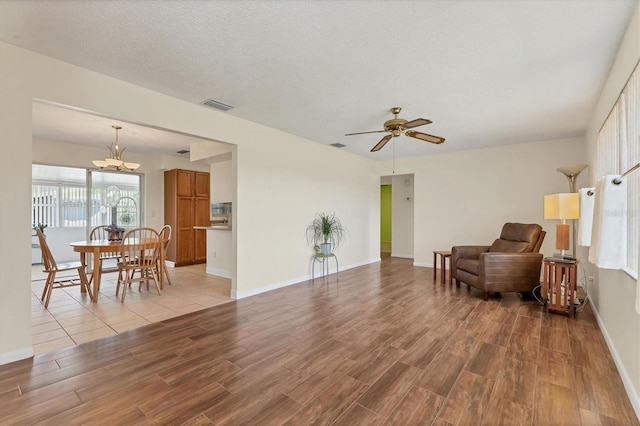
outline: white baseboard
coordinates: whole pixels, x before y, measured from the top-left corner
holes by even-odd
[[[623,382],[626,391],[638,419],[640,420],[640,398],[637,392],[634,388],[633,384],[621,360],[614,344],[593,302],[589,300],[590,304],[607,345],[612,355],[615,364]]]
[[[232,290],[231,295],[232,299],[241,299],[274,290],[284,287],[297,284],[306,281],[306,277],[300,277],[289,280],[258,288],[246,291],[238,292]]]
[[[206,267],[206,273],[212,275],[219,276],[225,278],[231,279],[232,277],[231,273],[229,271],[213,268]]]
[[[420,267],[432,268],[433,266],[433,265],[429,263],[419,262],[415,262],[414,260],[413,266]]]
[[[246,291],[238,292],[232,289],[231,294],[231,298],[236,299],[240,299],[248,297],[277,289],[288,286],[302,283],[311,280],[311,276],[304,276],[285,281],[254,289]],[[341,272],[357,267],[382,261],[378,258],[358,263],[340,267]],[[335,267],[329,270],[329,274],[335,273]]]
[[[399,253],[392,252],[391,255],[391,257],[406,258],[414,259],[414,255]]]
[[[6,353],[0,354],[0,365],[2,365],[29,358],[34,357],[34,352],[33,347],[29,347],[22,349]]]

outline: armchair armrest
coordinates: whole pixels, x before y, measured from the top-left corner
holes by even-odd
[[[456,256],[460,258],[466,258],[479,259],[481,253],[488,252],[490,246],[453,246],[452,249],[452,256]]]
[[[452,264],[454,264],[458,258],[473,259],[479,259],[481,253],[488,252],[490,246],[453,246],[451,250],[452,252]]]
[[[457,267],[459,259],[468,259],[479,260],[481,254],[486,252],[489,250],[489,246],[453,246],[451,250],[452,254],[451,263],[451,270],[452,278],[458,279]]]

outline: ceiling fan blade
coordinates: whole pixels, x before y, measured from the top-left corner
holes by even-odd
[[[346,136],[355,135],[366,134],[373,133],[377,133],[386,132],[386,130],[381,130],[377,131],[370,131],[362,132],[350,133],[344,135]]]
[[[407,131],[404,133],[408,136],[436,144],[440,144],[444,142],[445,140],[446,139],[440,137],[423,133],[416,131]]]
[[[370,152],[375,152],[380,150],[392,137],[392,135],[387,135],[382,139],[372,148]]]
[[[403,128],[408,129],[432,123],[432,121],[427,119],[422,118],[418,118],[411,121],[406,122],[403,126]]]

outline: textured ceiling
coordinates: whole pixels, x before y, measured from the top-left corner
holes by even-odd
[[[395,139],[395,157],[431,154],[573,136],[583,134],[637,0],[473,1],[102,1],[0,1],[0,40],[194,103],[212,98],[235,107],[229,113],[325,144],[342,143],[348,151],[379,160],[392,158],[392,143],[376,154],[368,151],[384,134],[373,134],[344,137],[345,133],[381,129],[393,106],[403,106],[401,117],[409,120],[423,116],[434,123],[415,129],[447,138],[445,143],[438,146],[403,136]],[[37,122],[34,117],[34,133],[46,134],[54,130]],[[57,122],[55,128],[77,123]]]

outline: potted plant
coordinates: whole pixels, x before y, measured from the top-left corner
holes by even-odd
[[[38,229],[44,234],[44,229],[49,225],[38,222],[40,223],[34,224],[33,223],[32,230],[35,231]]]
[[[347,233],[346,229],[342,224],[339,218],[333,213],[328,214],[323,212],[318,214],[306,230],[306,234],[307,242],[315,246],[319,246],[321,253],[325,255],[330,254],[341,245],[345,238]]]
[[[107,227],[108,233],[108,240],[111,241],[122,241],[123,236],[124,232],[124,228],[119,227],[115,224],[112,224]]]

